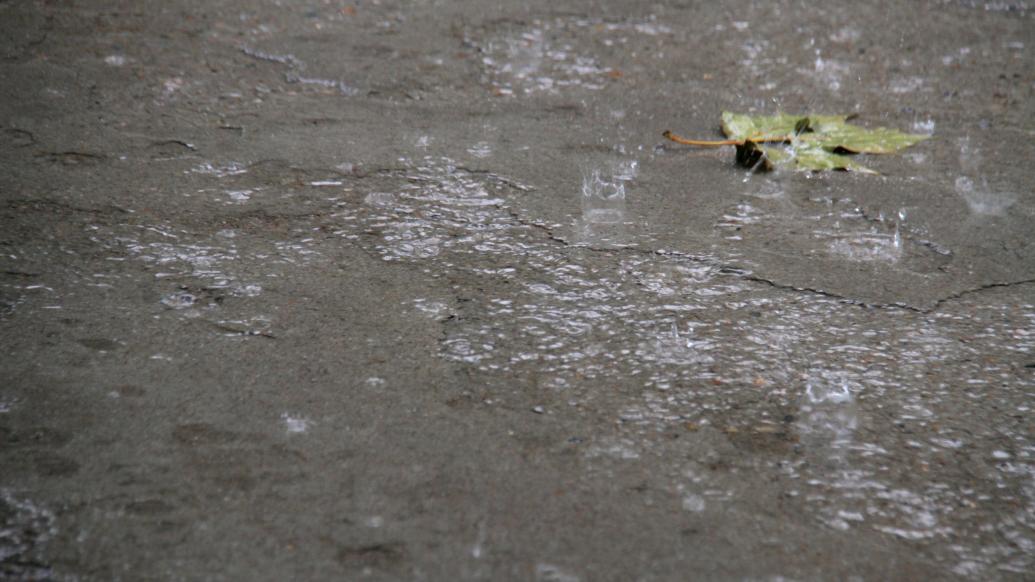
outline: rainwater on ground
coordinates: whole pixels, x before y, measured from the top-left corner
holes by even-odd
[[[340,577],[390,579],[1025,579],[1035,567],[1035,182],[1026,163],[1035,129],[1034,25],[1025,2],[900,2],[886,7],[785,2],[601,4],[346,3],[173,2],[157,14],[138,7],[63,7],[19,1],[0,4],[4,41],[0,74],[2,230],[0,444],[0,572],[15,579],[264,579]],[[858,123],[932,134],[903,154],[866,162],[882,175],[754,173],[732,165],[733,149],[695,150],[663,141],[661,131],[714,138],[721,111],[855,113]],[[75,32],[84,16],[96,25],[91,33]]]

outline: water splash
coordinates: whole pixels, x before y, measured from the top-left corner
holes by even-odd
[[[618,223],[623,222],[625,217],[626,199],[625,183],[628,179],[625,174],[617,175],[613,172],[605,179],[600,169],[594,169],[583,175],[581,189],[582,217],[584,221],[591,223]]]
[[[604,247],[620,247],[630,245],[630,239],[626,215],[627,185],[637,176],[638,164],[635,160],[623,160],[609,164],[605,169],[594,167],[583,170],[580,193],[581,216],[577,219],[574,228],[574,243],[582,245]]]
[[[1002,216],[1017,200],[1017,196],[1014,192],[998,191],[991,186],[985,170],[982,150],[974,144],[969,136],[958,140],[959,153],[959,164],[962,175],[958,176],[954,182],[955,190],[966,202],[972,213],[987,216]]]

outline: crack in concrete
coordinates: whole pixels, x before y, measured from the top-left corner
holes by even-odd
[[[455,166],[455,169],[469,174],[484,175],[499,183],[523,192],[529,192],[534,191],[534,188],[510,179],[504,177],[496,173],[487,170],[473,169],[463,166]]]
[[[191,151],[197,151],[197,148],[193,144],[180,139],[173,138],[171,139],[166,139],[153,141],[147,146],[153,148],[168,145],[177,145],[182,147]]]
[[[1030,284],[1035,284],[1035,278],[1031,278],[1022,280],[1010,282],[996,282],[983,285],[970,289],[963,290],[943,298],[938,299],[935,304],[928,312],[934,311],[943,304],[966,296],[997,288],[1006,288]]]
[[[763,284],[779,289],[814,294],[865,307],[890,308],[902,308],[918,311],[922,310],[911,306],[896,304],[871,304],[819,289],[782,284],[772,280],[755,275],[748,271],[723,262],[679,252],[660,249],[644,249],[632,247],[599,248],[590,245],[582,246],[574,245],[567,240],[554,234],[551,228],[543,224],[527,220],[510,208],[506,209],[518,223],[544,232],[549,239],[569,248],[581,248],[593,252],[609,254],[626,253],[634,253],[644,255],[655,255],[675,257],[682,260],[706,264],[716,267],[721,273],[735,276],[746,280]]]
[[[85,165],[96,164],[107,160],[107,156],[103,154],[83,151],[41,151],[35,153],[35,157],[52,163],[61,163],[65,165]]]
[[[518,224],[543,232],[549,240],[553,241],[560,244],[565,247],[574,248],[574,246],[566,240],[554,234],[552,229],[548,226],[544,224],[528,220],[524,218],[515,210],[508,206],[503,208]],[[598,250],[591,248],[589,250]]]
[[[722,273],[777,289],[826,297],[847,304],[872,309],[899,309],[924,314],[932,313],[948,302],[964,296],[995,288],[1018,286],[1035,282],[1035,278],[1011,282],[996,282],[965,290],[940,298],[929,309],[903,303],[871,303],[821,289],[778,282],[773,279],[760,276],[742,268],[720,261],[676,251],[631,247],[602,248],[589,245],[577,245],[556,234],[552,227],[541,222],[527,219],[511,206],[502,206],[501,210],[505,211],[515,222],[543,233],[547,239],[569,249],[579,248],[592,252],[612,255],[619,254],[660,255],[712,266]],[[404,179],[411,182],[425,182],[428,178],[412,175],[412,168],[382,166],[345,173],[335,169],[294,167],[301,172],[326,172],[339,175],[346,179],[360,180],[376,176],[386,176]],[[464,166],[455,166],[455,170],[474,175],[485,176],[498,183],[522,192],[531,192],[534,188],[506,178],[489,170],[471,168]],[[297,215],[277,215],[259,210],[245,216],[257,218],[274,218],[295,220],[307,218],[326,218],[327,212],[314,212]],[[927,240],[915,240],[919,244],[930,247],[941,254],[940,245]],[[885,222],[862,211],[863,219],[872,222]],[[264,162],[256,162],[248,166],[249,170]],[[952,250],[945,249],[949,255]],[[72,208],[76,210],[92,211]]]
[[[578,246],[555,234],[552,228],[544,224],[526,219],[513,209],[507,206],[507,211],[518,223],[543,232],[547,238],[568,248],[581,248],[594,252],[610,254],[629,253],[669,256],[698,263],[704,263],[716,267],[721,272],[778,289],[816,295],[836,300],[843,303],[870,309],[899,309],[922,314],[934,313],[946,303],[964,296],[995,288],[1018,286],[1035,282],[1035,278],[1011,282],[997,282],[962,291],[940,298],[930,308],[923,308],[904,303],[871,303],[821,289],[784,283],[754,274],[749,271],[726,263],[675,251],[671,251],[630,247],[599,248],[590,245]],[[940,246],[933,242],[916,240],[917,244]],[[935,252],[940,251],[932,247]]]
[[[285,82],[290,84],[313,85],[336,88],[344,95],[348,96],[355,95],[358,91],[341,80],[319,78],[313,77],[304,77],[300,74],[306,70],[306,63],[292,54],[275,54],[241,45],[238,49],[246,55],[255,59],[287,66],[289,70],[284,74]]]
[[[14,127],[9,127],[4,130],[4,132],[15,140],[19,137],[24,137],[29,140],[25,143],[15,143],[13,147],[18,148],[28,147],[37,144],[38,142],[34,133],[30,131]]]
[[[32,50],[44,44],[48,40],[49,35],[53,28],[53,21],[54,17],[51,15],[47,15],[44,20],[44,24],[40,27],[41,36],[27,39],[21,47],[14,47],[17,52],[10,54],[1,60],[6,63],[16,63],[30,59],[33,55],[30,54]]]
[[[100,208],[91,208],[78,206],[61,201],[41,198],[42,199],[18,199],[5,202],[3,208],[20,211],[31,209],[38,212],[50,212],[54,214],[72,215],[77,213],[98,216],[117,214],[134,214],[131,210],[112,204],[108,204]]]
[[[244,328],[220,322],[210,321],[204,322],[217,330],[245,337],[261,337],[269,339],[277,339],[274,333],[264,330],[256,330]]]

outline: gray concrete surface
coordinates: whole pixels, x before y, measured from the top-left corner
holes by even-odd
[[[693,2],[260,1],[72,2],[5,0],[0,15],[0,577],[16,580],[813,580],[1030,579],[1035,563],[1035,190],[1031,167],[1035,120],[1035,23],[1027,2]],[[663,129],[703,138],[717,136],[720,111],[855,113],[858,123],[933,134],[902,155],[867,160],[882,176],[749,174],[733,165],[731,150],[694,150],[663,141]]]

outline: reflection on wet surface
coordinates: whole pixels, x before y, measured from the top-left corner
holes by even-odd
[[[972,304],[962,300],[933,313],[855,307],[825,297],[777,292],[725,271],[714,258],[612,250],[609,261],[596,260],[601,251],[564,247],[507,214],[503,197],[515,194],[496,178],[474,176],[440,161],[419,168],[390,204],[367,204],[349,217],[355,223],[341,234],[374,227],[384,234],[370,243],[387,260],[429,261],[436,269],[467,270],[481,282],[477,299],[454,305],[457,316],[446,323],[441,355],[488,375],[528,378],[569,404],[569,415],[603,408],[616,411],[619,421],[646,434],[676,429],[691,423],[772,442],[779,454],[765,457],[762,470],[781,475],[788,494],[822,522],[839,529],[867,527],[909,540],[954,540],[960,570],[989,567],[1021,572],[1030,566],[1031,554],[1022,549],[1035,524],[1034,447],[1031,432],[1000,416],[1022,419],[1035,382],[1024,365],[1035,347],[1035,305],[1006,303]],[[818,246],[849,260],[898,261],[903,251],[899,224],[906,215],[884,220],[867,220],[847,204],[820,201],[816,235],[829,242]],[[968,510],[990,502],[1017,507],[986,528],[971,527]],[[587,456],[636,457],[650,440],[588,446]],[[758,223],[744,204],[722,220],[746,228]],[[641,393],[614,393],[609,378],[637,379]],[[689,492],[684,503],[691,512],[705,508],[705,498]],[[589,193],[616,186],[591,173]],[[1010,458],[997,458],[993,451],[1009,442]],[[491,394],[495,406],[506,402],[507,393]],[[976,378],[1000,377],[996,387]],[[977,403],[994,399],[994,408]]]
[[[414,315],[441,321],[440,357],[466,369],[487,387],[482,405],[504,407],[529,395],[511,392],[532,386],[549,405],[534,410],[542,414],[608,417],[624,428],[625,437],[591,436],[577,447],[590,463],[627,462],[649,454],[664,434],[709,431],[746,453],[743,467],[772,480],[790,506],[837,530],[864,528],[917,543],[927,554],[951,561],[962,576],[1001,571],[1024,573],[1032,568],[1035,521],[1035,436],[1027,422],[1035,381],[1030,367],[1035,357],[1035,303],[993,290],[948,301],[935,311],[864,307],[821,295],[777,289],[726,265],[721,255],[688,255],[586,237],[569,245],[553,238],[544,226],[519,220],[509,209],[530,187],[496,174],[462,168],[452,159],[430,156],[368,179],[305,178],[306,200],[322,200],[318,227],[302,218],[281,226],[277,236],[258,239],[245,229],[222,227],[209,236],[161,224],[93,224],[85,232],[118,263],[132,260],[169,286],[159,303],[177,318],[207,320],[216,334],[245,341],[278,333],[276,315],[235,309],[223,300],[261,297],[266,286],[295,269],[325,268],[327,245],[355,244],[381,259],[453,279],[453,297],[416,297],[408,304]],[[919,240],[906,210],[868,216],[849,199],[818,195],[802,204],[789,202],[778,181],[757,184],[762,195],[734,204],[715,219],[714,228],[723,238],[765,237],[767,228],[802,230],[798,249],[848,261],[889,263],[921,269],[943,256]],[[612,227],[626,224],[626,206],[638,169],[630,161],[583,172],[581,190],[573,193],[586,225]],[[744,491],[736,479],[701,469],[698,460],[670,460],[686,476],[673,483],[687,512],[719,511],[736,503]],[[211,192],[240,190],[253,170],[241,165],[202,165]],[[312,421],[287,411],[280,419],[287,434],[306,433]],[[271,190],[242,201],[244,209],[302,193]],[[974,515],[994,516],[994,521],[974,523]]]
[[[281,39],[245,15],[249,45],[227,32],[234,71],[258,71],[208,103],[201,100],[200,80],[169,71],[154,84],[156,108],[186,103],[203,111],[240,114],[261,135],[293,144],[318,134],[332,144],[388,103],[408,122],[423,116],[444,116],[400,131],[402,138],[359,161],[333,150],[332,170],[302,170],[285,162],[245,162],[275,154],[238,146],[222,160],[204,160],[193,142],[167,142],[149,155],[179,167],[165,201],[123,212],[79,208],[52,240],[12,236],[0,299],[0,319],[64,308],[65,297],[46,278],[55,255],[91,249],[105,268],[67,273],[81,295],[141,287],[156,326],[165,331],[201,324],[206,342],[252,346],[289,332],[277,307],[300,298],[279,296],[278,282],[315,271],[353,268],[335,261],[344,246],[381,267],[440,284],[427,293],[416,284],[396,308],[440,332],[434,345],[443,368],[462,371],[474,407],[522,413],[538,420],[591,419],[601,434],[572,435],[566,443],[585,475],[596,476],[679,449],[652,468],[688,516],[757,508],[760,482],[775,509],[837,532],[867,532],[910,547],[962,577],[1028,576],[1035,566],[1035,436],[1030,419],[1035,383],[1035,302],[1031,286],[1006,284],[941,296],[933,309],[871,305],[769,281],[753,270],[775,256],[872,278],[892,287],[949,273],[959,252],[933,234],[911,180],[936,185],[969,222],[992,225],[1031,208],[1013,173],[998,171],[1018,154],[995,149],[999,135],[980,119],[968,137],[954,116],[980,98],[930,71],[1020,61],[1031,47],[1016,38],[946,40],[933,57],[905,54],[876,31],[833,13],[796,24],[793,44],[773,31],[782,5],[774,4],[756,14],[712,16],[677,26],[662,16],[463,20],[432,48],[391,45],[408,34],[406,19],[379,15],[343,65],[324,40]],[[716,159],[707,176],[685,176],[677,204],[708,200],[717,206],[693,207],[680,252],[663,249],[647,217],[672,196],[650,166],[677,156],[637,132],[656,136],[663,115],[688,124],[702,111],[844,105],[815,95],[864,103],[866,120],[944,136],[944,145],[907,153],[902,165],[864,185],[843,174],[833,180],[736,174]],[[53,536],[55,515],[5,490],[0,494],[0,567]],[[605,152],[599,160],[565,160],[543,170],[543,183],[523,184],[507,164],[534,146],[542,152]],[[309,411],[283,407],[268,416],[280,436],[302,442],[333,424]],[[321,114],[363,101],[362,116],[304,118],[302,129],[289,129],[288,94],[334,100]],[[508,115],[523,119],[530,102],[568,133],[533,140]],[[109,46],[94,56],[108,73],[129,71],[145,58],[111,53]],[[410,107],[438,91],[476,102],[463,116],[446,117],[457,101]],[[547,207],[559,225],[528,218],[533,192],[565,201]],[[126,347],[114,339],[82,338],[75,349],[103,355]],[[559,564],[536,562],[534,575],[543,580],[580,579]],[[399,386],[365,370],[362,389],[390,394]],[[943,2],[995,12],[1012,12],[1024,3]],[[1028,79],[1010,76],[999,100],[1024,97]],[[20,148],[37,143],[30,133],[11,129],[6,140]],[[27,212],[74,212],[10,204],[11,223]],[[719,48],[705,60],[684,49],[693,43]],[[140,358],[181,363],[181,354],[163,350]],[[341,11],[305,25],[338,23],[354,14]],[[380,127],[355,132],[361,142],[392,132]],[[764,95],[794,88],[798,93],[783,104]],[[77,236],[87,241],[75,250],[53,242]],[[0,414],[21,403],[0,392]],[[480,536],[471,553],[476,560],[489,551]],[[380,530],[386,521],[376,514],[363,523]],[[71,167],[79,154],[55,154]],[[280,115],[284,127],[263,125]]]
[[[415,316],[441,321],[440,355],[485,381],[484,406],[504,406],[518,398],[507,386],[534,386],[552,406],[537,406],[535,413],[606,416],[626,428],[626,436],[591,438],[579,448],[589,462],[623,462],[649,455],[656,439],[669,432],[714,431],[748,454],[751,470],[768,476],[784,493],[785,502],[837,531],[864,528],[907,540],[952,563],[961,576],[1000,571],[1023,573],[1032,568],[1035,520],[1035,441],[1026,421],[1035,384],[1030,368],[1035,348],[1035,305],[987,290],[980,301],[966,295],[930,312],[893,308],[867,308],[820,295],[776,289],[725,266],[721,256],[683,254],[610,244],[606,238],[587,238],[569,245],[552,238],[543,226],[518,220],[509,208],[529,187],[495,174],[464,169],[448,158],[428,157],[382,175],[375,183],[344,180],[341,185],[317,186],[330,204],[320,236],[295,228],[285,240],[245,245],[239,232],[223,230],[210,239],[167,227],[95,227],[90,235],[114,255],[147,264],[157,278],[204,282],[203,288],[171,290],[160,302],[178,313],[210,318],[227,337],[275,332],[276,320],[265,316],[229,318],[211,295],[218,292],[240,297],[261,295],[264,281],[252,265],[272,262],[287,270],[322,264],[321,246],[347,240],[386,260],[455,279],[453,299],[417,297],[410,304]],[[763,229],[805,226],[799,248],[844,260],[922,266],[943,256],[918,241],[905,209],[869,217],[846,199],[817,196],[802,207],[789,203],[776,182],[760,187],[767,195],[733,205],[714,222],[717,232],[744,238],[766,235]],[[579,197],[584,224],[611,227],[625,223],[627,187],[636,174],[636,166],[623,163],[584,173]],[[742,492],[736,481],[701,469],[696,461],[670,460],[690,476],[675,483],[686,512],[716,511],[736,503]],[[287,433],[303,433],[310,421],[285,412],[282,420]],[[236,171],[212,173],[212,180],[235,180],[242,175]],[[996,520],[974,524],[978,512]]]
[[[755,204],[743,202],[731,207],[716,223],[716,227],[729,233],[723,238],[733,241],[747,240],[753,242],[782,238],[780,252],[799,255],[827,256],[854,261],[873,261],[891,264],[900,262],[904,255],[908,260],[904,268],[914,271],[932,270],[942,263],[939,253],[930,246],[903,236],[906,213],[902,210],[895,219],[881,215],[870,217],[850,199],[825,196],[809,199],[804,207],[785,200],[770,201],[781,196],[764,196]],[[804,229],[800,228],[803,220],[810,226]],[[903,247],[910,242],[908,250]]]
[[[326,192],[327,210],[320,235],[301,222],[276,239],[260,239],[230,227],[208,236],[164,225],[112,224],[88,226],[88,235],[116,261],[136,261],[169,287],[159,304],[183,318],[208,320],[214,332],[231,338],[275,337],[275,316],[228,311],[221,299],[259,297],[275,273],[323,265],[323,244],[354,243],[386,261],[428,270],[438,277],[457,273],[454,298],[413,298],[414,315],[442,321],[441,357],[485,381],[484,406],[506,406],[515,397],[506,386],[533,386],[555,405],[537,413],[604,416],[625,427],[626,437],[591,437],[578,448],[589,463],[627,462],[651,454],[653,443],[665,433],[712,430],[748,454],[750,470],[772,480],[789,506],[836,530],[863,528],[912,542],[929,555],[951,561],[956,574],[979,577],[998,571],[1026,574],[1035,564],[1035,439],[1028,422],[1035,383],[1030,367],[1035,357],[1035,304],[987,292],[982,303],[961,297],[928,314],[908,309],[860,307],[830,297],[775,289],[725,265],[721,256],[672,253],[628,244],[627,198],[638,169],[631,161],[584,172],[580,192],[579,235],[570,246],[552,238],[543,226],[518,220],[509,208],[530,187],[495,174],[464,169],[448,158],[428,157],[388,173],[371,185],[353,180],[309,180],[307,187]],[[906,210],[869,216],[848,199],[819,195],[801,204],[789,201],[778,182],[762,182],[751,199],[731,205],[714,221],[714,229],[733,244],[797,230],[789,250],[863,263],[877,262],[918,271],[937,268],[945,255],[913,231]],[[686,512],[722,511],[746,494],[734,479],[701,469],[698,461],[670,460],[688,476],[672,483]],[[248,174],[246,166],[204,164],[198,171],[225,185],[204,192],[246,192],[233,182]],[[310,431],[312,420],[284,412],[283,431],[296,436]],[[266,204],[263,197],[239,195],[238,205]],[[975,524],[974,515],[995,517]]]
[[[672,30],[652,19],[631,23],[604,22],[600,20],[561,18],[545,22],[536,21],[530,26],[510,31],[503,30],[478,41],[468,41],[480,48],[484,70],[496,94],[506,96],[533,94],[539,92],[554,93],[571,88],[602,90],[609,80],[620,78],[623,73],[614,67],[602,64],[598,57],[585,54],[575,47],[582,36],[590,35],[604,47],[624,47],[630,40],[630,36],[651,37],[671,34]]]

